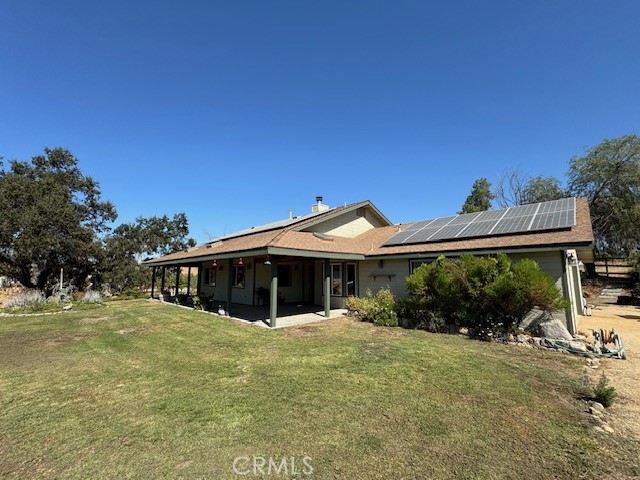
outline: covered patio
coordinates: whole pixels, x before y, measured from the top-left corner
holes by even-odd
[[[179,280],[182,269],[187,270],[186,297],[198,299],[209,312],[217,313],[221,309],[226,316],[253,324],[277,328],[316,322],[323,319],[340,317],[346,313],[346,308],[331,301],[337,299],[332,294],[331,264],[337,259],[353,261],[362,255],[334,254],[328,258],[325,252],[291,252],[268,248],[261,251],[246,251],[200,256],[196,259],[186,258],[166,259],[150,266],[152,270],[151,297],[167,300],[173,303],[177,296],[184,296],[185,288],[180,291]],[[288,289],[297,291],[297,297],[286,293]],[[191,280],[191,271],[197,272],[197,279]],[[171,292],[168,299],[162,292]],[[155,295],[158,286],[160,291],[160,296]],[[286,282],[282,282],[284,270]]]
[[[274,328],[283,328],[314,323],[331,318],[338,318],[346,315],[347,309],[331,309],[329,316],[325,316],[325,311],[314,305],[280,305],[278,309],[277,324]],[[230,318],[260,326],[269,327],[271,321],[270,316],[271,312],[269,306],[252,306],[236,304],[232,304]]]

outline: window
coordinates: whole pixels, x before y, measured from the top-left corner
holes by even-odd
[[[426,260],[427,259],[423,259],[421,260],[410,260],[410,274],[412,274],[413,273],[415,269],[424,264],[427,264],[432,263],[436,260],[432,259]]]
[[[212,267],[208,267],[204,269],[204,280],[203,284],[205,285],[214,286],[216,285],[216,273],[217,269],[216,267],[210,268]]]
[[[356,296],[356,265],[353,263],[346,263],[346,296]]]
[[[343,292],[343,285],[342,264],[331,264],[331,283],[332,287],[331,296],[342,296]]]
[[[245,288],[245,265],[234,265],[233,268],[234,269],[233,282],[232,286],[238,288]]]
[[[290,287],[292,284],[292,269],[291,265],[278,265],[278,287]]]

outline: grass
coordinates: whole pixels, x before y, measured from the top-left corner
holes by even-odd
[[[315,478],[462,478],[591,478],[603,474],[639,474],[633,465],[609,465],[597,451],[609,440],[591,434],[575,395],[581,372],[579,360],[562,355],[470,341],[463,338],[374,326],[349,320],[330,321],[302,328],[274,331],[243,325],[210,315],[141,300],[113,302],[91,310],[52,315],[0,319],[0,478],[256,478],[234,475],[232,461],[239,456],[302,460],[307,455]]]

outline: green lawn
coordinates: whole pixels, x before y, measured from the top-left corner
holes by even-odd
[[[582,360],[563,355],[471,341],[460,337],[378,327],[350,320],[338,320],[295,329],[271,331],[188,310],[141,300],[116,302],[84,312],[0,319],[0,478],[257,478],[252,474],[236,477],[231,466],[237,457],[273,457],[277,462],[294,457],[299,473],[304,456],[313,469],[312,478],[381,479],[422,478],[594,478],[599,474],[640,475],[633,465],[612,464],[601,451],[615,447],[611,438],[592,435],[577,399]],[[289,478],[311,478],[289,470]]]

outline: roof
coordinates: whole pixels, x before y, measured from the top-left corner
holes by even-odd
[[[371,202],[367,200],[303,216],[254,227],[222,237],[214,239],[210,242],[184,251],[177,252],[155,259],[148,260],[142,263],[147,265],[168,264],[175,264],[182,260],[217,258],[227,258],[241,255],[232,255],[242,251],[245,256],[252,254],[265,254],[284,249],[291,250],[291,255],[298,251],[339,254],[346,258],[362,257],[361,249],[355,239],[335,236],[329,238],[310,232],[305,232],[301,230],[348,212],[365,206],[369,208],[387,225],[392,224]]]
[[[414,224],[397,225],[392,227],[382,227],[366,232],[359,237],[362,242],[373,246],[367,251],[367,255],[393,255],[413,253],[432,253],[518,249],[536,247],[565,246],[590,246],[593,242],[593,234],[590,217],[588,202],[586,198],[576,199],[576,225],[572,227],[546,231],[523,232],[519,233],[462,239],[438,241],[426,243],[385,246],[383,244],[401,230],[409,227]]]
[[[557,247],[574,248],[591,246],[593,239],[588,203],[586,199],[576,199],[576,226],[550,231],[541,231],[415,244],[387,246],[382,245],[400,231],[414,224],[393,225],[380,213],[387,226],[374,228],[353,238],[321,235],[302,230],[320,222],[366,205],[378,212],[369,201],[360,202],[295,219],[292,223],[268,229],[263,228],[276,223],[250,229],[224,237],[194,248],[144,262],[148,266],[177,264],[186,261],[196,261],[266,254],[276,254],[325,258],[360,259],[385,256],[437,255],[450,252],[475,252],[497,250],[511,250],[529,248],[547,248]]]

